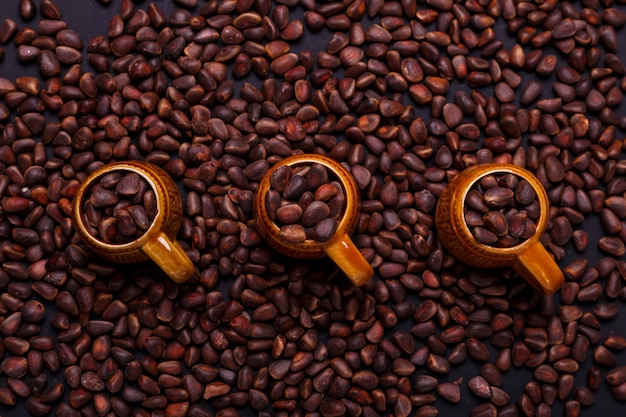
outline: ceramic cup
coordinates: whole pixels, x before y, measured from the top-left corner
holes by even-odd
[[[137,161],[129,161],[109,164],[93,172],[81,185],[74,196],[72,208],[72,217],[75,228],[85,244],[101,257],[118,263],[132,263],[151,259],[173,280],[177,282],[183,282],[195,273],[195,269],[191,261],[175,238],[182,220],[182,201],[177,186],[168,174],[160,168],[150,163]],[[135,173],[141,176],[150,186],[155,194],[157,202],[157,212],[152,224],[144,234],[132,242],[124,244],[111,244],[105,243],[91,235],[85,227],[82,208],[84,204],[86,193],[91,185],[97,181],[103,176],[112,172]]]
[[[271,247],[285,255],[297,258],[320,258],[328,255],[350,280],[357,286],[364,285],[373,275],[373,270],[371,266],[351,240],[349,234],[353,232],[358,220],[359,208],[359,196],[358,189],[351,175],[340,164],[329,158],[312,154],[302,154],[287,158],[276,164],[269,170],[261,181],[255,195],[254,204],[254,212],[259,233]],[[319,242],[310,240],[297,244],[293,244],[283,240],[279,234],[279,228],[270,218],[267,212],[266,196],[270,188],[270,177],[279,167],[288,166],[310,165],[314,163],[322,164],[336,178],[343,188],[345,195],[345,207],[334,236],[326,242]]]
[[[436,211],[436,225],[439,236],[446,249],[457,259],[469,265],[484,268],[512,267],[516,271],[529,283],[545,294],[552,294],[560,288],[564,279],[564,274],[539,240],[547,225],[549,213],[549,201],[545,190],[539,180],[528,171],[512,164],[484,164],[468,168],[460,172],[449,184],[440,196]],[[540,207],[540,211],[535,234],[518,245],[507,248],[499,248],[480,243],[472,235],[465,221],[465,199],[472,186],[484,176],[505,173],[514,174],[528,181],[535,190]]]

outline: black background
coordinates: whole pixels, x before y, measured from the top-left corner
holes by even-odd
[[[94,0],[56,0],[70,29],[80,32],[84,44],[94,36],[105,34],[110,17],[119,10],[120,0],[114,0],[111,5],[105,6]],[[612,398],[605,382],[595,394],[596,402],[592,407],[581,410],[581,415],[589,416],[598,414],[623,415],[626,407]],[[15,54],[15,47],[12,43],[5,46],[5,56],[0,65],[0,76],[11,80],[24,75],[38,75],[36,64],[25,66],[16,61]],[[435,403],[439,410],[439,415],[443,417],[468,415],[470,409],[479,402],[462,383],[462,399],[460,403],[453,405],[441,399]],[[519,397],[527,383],[533,379],[529,368],[513,368],[504,374],[505,382],[503,388],[510,394],[512,401]],[[597,240],[603,235],[597,216],[593,215],[588,217],[582,226],[590,235],[589,248],[583,256],[587,258],[590,266],[594,266],[603,255],[597,250]],[[294,49],[308,49],[314,52],[323,50],[331,33],[324,30],[314,34],[308,33],[305,28],[305,36]],[[462,377],[466,381],[478,374],[481,365],[468,359],[459,367],[454,367],[450,374],[442,378],[442,381],[454,381]],[[615,300],[622,310],[616,318],[603,324],[602,331],[604,337],[612,332],[626,336],[626,314],[623,301]],[[17,0],[3,0],[0,9],[0,19],[11,17],[22,27],[23,23],[17,13]],[[22,400],[18,400],[18,404],[14,407],[0,406],[0,415],[5,416],[27,416]],[[586,385],[586,373],[592,362],[590,349],[589,358],[576,374],[576,385]],[[501,20],[495,28],[500,38],[504,40],[505,47],[510,47],[514,41],[506,32],[505,23]],[[153,2],[158,4],[168,16],[177,7],[169,0],[157,0]],[[581,255],[574,250],[570,243],[567,247],[567,256],[560,264],[564,266]],[[622,40],[622,48],[619,52],[621,59],[626,62],[626,48],[623,44],[625,32],[622,28],[618,33],[618,39]],[[558,400],[552,407],[554,416],[562,415],[564,403]],[[553,76],[543,80],[545,87],[544,97],[551,91]],[[429,115],[430,109],[418,107],[416,113],[426,119]],[[626,365],[626,353],[617,353],[618,365]],[[63,380],[63,374],[50,376],[49,384]],[[137,1],[136,7],[147,8],[149,1]],[[219,289],[228,294],[228,282],[222,282]],[[46,306],[49,315],[54,314],[54,306]],[[300,16],[303,10],[295,9],[292,16]],[[581,305],[585,311],[591,310],[594,305]],[[32,27],[40,17],[26,24]],[[618,129],[618,137],[624,137],[624,131]],[[52,328],[44,329],[42,333],[53,332]],[[617,112],[624,115],[623,104]],[[417,375],[427,371],[418,368]],[[4,377],[0,376],[0,383],[5,384]],[[455,87],[468,89],[468,86],[459,85]],[[85,62],[85,68],[91,70]],[[529,75],[522,73],[523,78]],[[452,86],[451,93],[455,92]]]

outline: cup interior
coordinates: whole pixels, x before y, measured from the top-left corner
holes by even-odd
[[[464,229],[464,233],[477,245],[488,251],[495,251],[500,252],[509,251],[513,252],[518,251],[522,248],[528,246],[530,242],[536,240],[542,231],[539,227],[545,222],[544,215],[545,208],[542,204],[542,195],[546,192],[542,189],[538,189],[536,180],[525,175],[519,172],[512,172],[508,170],[498,170],[484,173],[471,181],[465,189],[461,200],[462,204],[462,208],[463,220],[461,224]],[[498,246],[481,241],[472,233],[473,227],[468,224],[468,219],[466,216],[468,209],[468,195],[479,186],[480,182],[486,177],[492,176],[501,177],[506,174],[512,174],[519,180],[525,180],[532,188],[535,194],[534,202],[537,202],[537,215],[532,220],[536,227],[532,234],[524,237],[523,239],[519,239],[517,243],[504,246]]]
[[[76,218],[81,222],[81,226],[84,230],[85,237],[100,246],[107,247],[114,247],[118,249],[130,247],[134,246],[137,242],[145,237],[154,227],[161,215],[162,210],[158,188],[153,178],[142,171],[131,166],[126,166],[122,167],[105,167],[100,171],[95,173],[93,177],[87,179],[82,187],[78,205],[80,209],[80,215]],[[112,174],[120,174],[124,176],[132,173],[138,175],[141,182],[147,186],[142,193],[142,202],[135,201],[135,206],[141,206],[146,209],[144,201],[145,194],[152,190],[152,199],[154,208],[148,216],[149,223],[146,227],[145,218],[142,222],[143,226],[140,233],[124,242],[120,243],[108,242],[101,238],[98,234],[98,225],[93,226],[97,219],[89,218],[93,211],[87,205],[93,194],[94,188],[106,177]],[[100,218],[99,221],[103,221],[106,218]],[[125,200],[131,202],[130,198]],[[107,210],[104,210],[106,216]]]
[[[338,225],[336,230],[340,230],[341,226],[344,221],[347,207],[347,193],[346,186],[341,176],[337,172],[333,166],[328,165],[322,161],[301,161],[284,165],[289,167],[293,170],[305,171],[306,169],[314,164],[319,164],[326,168],[329,176],[328,183],[337,182],[340,187],[344,197],[337,220]],[[270,185],[263,190],[263,195],[260,197],[264,199],[266,212],[270,221],[271,232],[278,235],[280,231],[280,225],[274,220],[269,212],[269,208],[268,199],[270,190],[272,190]],[[308,245],[312,246],[320,244],[320,242],[314,239],[307,238],[304,242],[297,244],[293,244],[293,246]],[[295,173],[295,175],[301,175],[304,173],[300,172],[299,173]]]

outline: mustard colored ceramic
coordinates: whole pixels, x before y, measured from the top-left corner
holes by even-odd
[[[160,168],[150,163],[138,161],[127,161],[107,165],[93,172],[81,185],[74,196],[72,208],[72,218],[76,230],[85,244],[101,257],[118,263],[130,263],[143,261],[150,258],[173,280],[180,283],[185,281],[195,273],[195,267],[175,238],[182,221],[182,201],[177,186],[168,174]],[[91,185],[105,175],[117,171],[128,173],[133,172],[144,178],[153,190],[157,201],[157,213],[150,228],[139,238],[129,243],[116,245],[104,243],[90,234],[85,227],[82,209],[87,191]]]
[[[274,165],[266,174],[259,184],[254,201],[254,212],[259,233],[271,247],[285,255],[297,258],[317,258],[329,256],[350,280],[357,286],[363,285],[373,277],[373,269],[349,237],[357,225],[360,203],[358,189],[350,173],[334,160],[323,156],[311,154],[302,154],[287,158]],[[336,232],[332,238],[325,242],[319,242],[310,240],[297,244],[288,243],[279,236],[279,228],[270,218],[267,212],[266,195],[270,188],[270,177],[279,167],[288,166],[308,165],[317,163],[326,167],[342,186],[345,194],[345,207],[343,215],[340,220]]]
[[[436,225],[438,234],[444,246],[457,259],[469,265],[483,268],[512,267],[529,283],[545,294],[552,294],[560,288],[564,280],[564,274],[539,240],[547,225],[549,213],[549,201],[545,190],[539,180],[531,172],[511,164],[484,164],[468,168],[460,172],[449,184],[440,196],[436,211]],[[535,234],[518,245],[510,248],[497,248],[480,243],[474,239],[465,221],[465,199],[472,186],[485,175],[511,173],[527,180],[535,190],[540,206],[540,213]]]

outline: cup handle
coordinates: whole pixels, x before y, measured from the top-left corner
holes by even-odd
[[[562,285],[564,280],[563,273],[554,260],[538,240],[532,244],[518,256],[517,260],[513,267],[525,280],[539,290],[548,295],[555,293]]]
[[[195,273],[195,268],[188,256],[177,241],[171,239],[162,232],[159,232],[153,236],[143,245],[142,249],[174,282],[181,283],[185,281]]]
[[[359,250],[345,233],[335,235],[326,245],[324,249],[326,253],[343,272],[352,283],[356,286],[360,286],[364,284],[372,278],[374,272],[370,264],[363,256]]]

